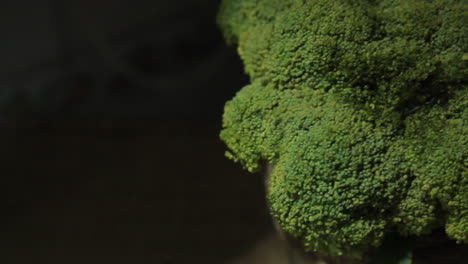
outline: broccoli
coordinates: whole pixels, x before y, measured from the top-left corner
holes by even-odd
[[[334,256],[346,255],[361,258],[368,250],[380,246],[384,237],[393,232],[407,237],[430,234],[435,228],[445,228],[448,237],[460,243],[468,243],[468,95],[467,90],[468,10],[465,0],[336,0],[224,0],[221,6],[218,21],[228,42],[236,45],[252,82],[238,92],[225,106],[221,138],[229,148],[227,155],[250,171],[258,170],[266,163],[273,164],[268,196],[273,216],[287,233],[301,241],[306,250]]]

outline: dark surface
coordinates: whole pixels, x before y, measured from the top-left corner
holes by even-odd
[[[5,206],[2,229],[0,263],[46,263],[50,264],[97,263],[221,263],[245,250],[270,229],[264,201],[263,185],[261,176],[247,173],[223,156],[225,147],[218,139],[218,127],[211,125],[204,126],[187,123],[160,124],[147,120],[127,122],[93,121],[75,121],[50,123],[46,126],[21,130],[3,144],[2,159],[9,172],[3,175],[2,194],[6,194],[9,205]]]

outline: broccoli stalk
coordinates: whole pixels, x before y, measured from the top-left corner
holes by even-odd
[[[227,41],[236,45],[252,83],[242,89],[225,107],[221,137],[230,149],[227,155],[251,171],[259,170],[265,161],[274,165],[268,197],[273,215],[285,231],[302,242],[306,250],[324,253],[330,256],[346,255],[360,258],[371,248],[380,246],[385,236],[393,232],[406,236],[420,236],[431,233],[434,229],[444,227],[448,237],[461,243],[468,243],[468,86],[466,53],[468,49],[468,9],[464,0],[358,0],[354,1],[344,0],[224,0],[220,10],[219,21]]]

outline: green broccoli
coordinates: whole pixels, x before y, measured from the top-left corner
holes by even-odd
[[[387,234],[394,232],[404,235],[424,235],[444,226],[448,237],[461,243],[468,243],[468,81],[466,53],[468,49],[468,10],[465,0],[337,0],[223,0],[218,20],[228,42],[238,44],[238,50],[251,81],[225,107],[221,137],[229,147],[228,156],[253,172],[267,162],[275,166],[270,181],[269,198],[272,214],[286,232],[302,241],[306,250],[321,252],[331,256],[347,255],[359,258],[372,247],[378,247]]]

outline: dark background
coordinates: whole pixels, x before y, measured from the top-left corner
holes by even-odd
[[[1,200],[0,263],[67,263],[223,263],[243,252],[270,230],[264,199],[262,176],[244,172],[240,167],[224,157],[225,145],[218,139],[223,106],[248,80],[234,48],[227,47],[215,22],[219,0],[181,0],[177,1],[137,0],[7,0],[0,3],[0,130]]]

